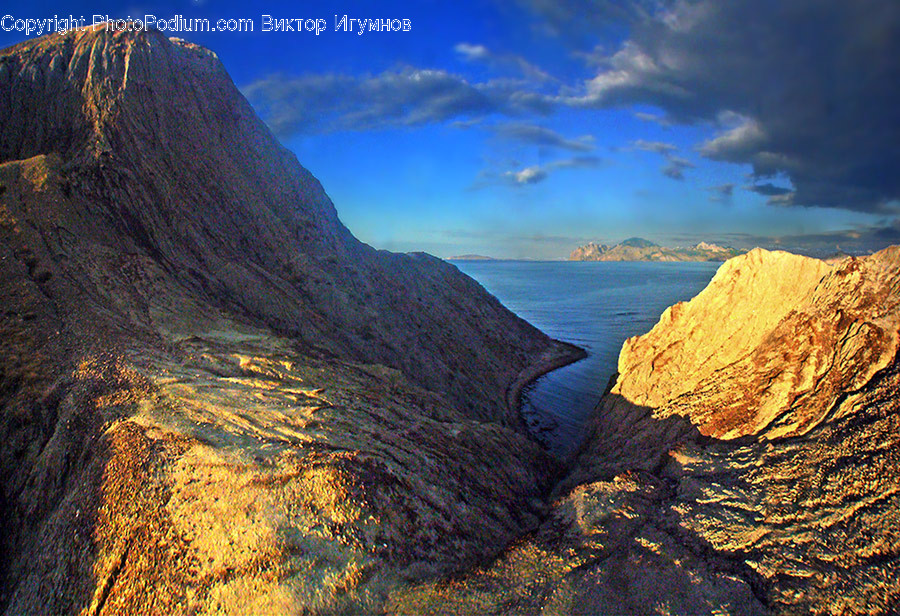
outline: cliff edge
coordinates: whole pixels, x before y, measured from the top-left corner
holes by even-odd
[[[772,438],[803,434],[827,419],[839,418],[853,407],[854,395],[896,358],[900,325],[900,278],[897,273],[900,249],[890,248],[865,259],[847,259],[833,266],[807,257],[758,249],[724,264],[706,289],[690,302],[669,307],[651,333],[626,341],[619,358],[619,378],[612,392],[632,403],[653,408],[655,417],[688,416],[704,435],[727,439],[751,434]],[[723,383],[742,383],[739,389],[724,387]]]
[[[833,264],[785,253],[756,250],[724,263],[707,288],[689,302],[670,307],[650,333],[628,340],[621,351],[617,381],[598,406],[591,434],[568,476],[556,487],[554,504],[541,526],[486,567],[446,582],[424,584],[395,593],[392,605],[399,614],[467,613],[764,614],[896,614],[900,605],[900,467],[900,246],[867,257],[845,259]]]

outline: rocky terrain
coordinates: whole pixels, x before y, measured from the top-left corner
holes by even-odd
[[[628,340],[620,355],[618,379],[599,406],[591,436],[565,479],[557,485],[551,511],[538,530],[519,540],[496,560],[461,578],[419,585],[393,595],[392,609],[399,613],[750,614],[893,614],[900,610],[900,426],[900,247],[892,247],[869,257],[844,260],[832,266],[810,258],[758,249],[724,263],[710,285],[692,301],[669,308],[651,333]]]
[[[527,437],[514,404],[527,376],[578,357],[576,349],[554,342],[511,313],[455,267],[425,254],[401,255],[373,250],[350,236],[320,184],[272,136],[235,87],[212,51],[153,33],[110,33],[99,29],[35,39],[0,53],[0,471],[3,524],[0,611],[10,615],[56,613],[285,613],[377,610],[391,589],[412,580],[453,573],[490,557],[537,523],[558,465]]]
[[[627,239],[613,246],[591,242],[572,251],[568,259],[572,261],[657,261],[670,262],[693,261],[724,261],[741,253],[735,249],[723,247],[711,243],[701,242],[691,248],[669,248],[660,246],[648,240],[636,237]]]
[[[695,300],[669,308],[652,331],[624,344],[617,378],[599,405],[585,446],[567,466],[547,455],[526,433],[517,412],[518,397],[531,378],[580,356],[580,351],[549,339],[515,316],[453,266],[427,255],[394,255],[362,245],[344,228],[322,187],[260,122],[210,51],[156,34],[109,33],[98,30],[35,39],[0,53],[0,474],[4,528],[0,566],[0,612],[7,614],[539,614],[897,613],[900,609],[900,283],[900,248],[832,263],[759,249],[727,261]],[[665,250],[634,240],[626,248],[651,254]]]

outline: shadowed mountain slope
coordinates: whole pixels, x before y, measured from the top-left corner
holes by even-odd
[[[0,52],[0,423],[0,473],[4,524],[1,608],[7,613],[286,613],[378,610],[388,592],[403,581],[450,573],[489,557],[536,522],[549,481],[558,468],[524,433],[514,405],[526,376],[578,356],[516,317],[458,269],[431,256],[387,254],[360,243],[344,228],[319,182],[274,140],[210,51],[154,33],[112,33],[97,29],[32,40]]]
[[[12,217],[26,213],[30,225],[19,225],[19,250],[31,249],[51,278],[62,265],[73,283],[93,288],[79,289],[80,309],[104,312],[111,329],[132,336],[137,325],[152,334],[153,326],[132,313],[144,309],[155,319],[154,297],[140,298],[120,287],[106,288],[90,278],[99,272],[119,271],[127,259],[131,268],[166,287],[159,295],[187,294],[341,356],[392,365],[424,385],[446,392],[482,419],[497,418],[504,412],[503,388],[525,364],[549,345],[547,338],[509,312],[455,268],[425,255],[399,255],[375,250],[355,240],[343,226],[322,187],[273,137],[244,100],[212,52],[187,43],[171,41],[158,34],[89,32],[39,39],[8,49],[0,65],[0,161],[6,165],[6,203]]]

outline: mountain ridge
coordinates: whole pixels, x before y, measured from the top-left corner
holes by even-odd
[[[701,242],[689,248],[669,248],[660,246],[648,240],[637,237],[632,237],[612,246],[590,242],[573,250],[567,259],[571,261],[662,261],[666,262],[681,261],[724,261],[741,253],[738,250],[705,242]]]

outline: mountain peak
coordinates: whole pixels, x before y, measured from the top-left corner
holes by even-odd
[[[98,301],[97,310],[108,314],[115,305],[118,328],[130,338],[135,327],[153,331],[156,323],[133,317],[152,311],[147,305],[179,298],[216,306],[330,352],[402,369],[426,386],[453,389],[457,398],[468,403],[491,390],[490,398],[474,404],[484,416],[507,412],[496,381],[511,375],[470,374],[477,381],[493,381],[486,389],[447,366],[455,361],[456,344],[437,337],[421,338],[415,349],[401,348],[397,340],[432,329],[432,319],[443,319],[442,289],[451,287],[465,305],[485,304],[525,340],[515,353],[522,359],[544,347],[549,339],[506,311],[475,284],[444,262],[379,252],[357,241],[339,221],[335,208],[319,182],[275,138],[236,87],[214,54],[199,46],[151,32],[111,32],[99,27],[29,41],[0,52],[0,162],[9,201],[27,204],[24,226],[49,229],[63,244],[51,246],[47,263],[68,259],[66,276],[94,286],[98,272],[119,274],[122,259],[139,264],[140,276],[155,281],[157,297],[136,296],[130,289],[133,280],[121,280],[121,289],[97,289],[97,298],[112,294],[116,300]],[[460,324],[475,337],[506,338],[501,332]],[[420,298],[411,317],[398,306],[409,304],[411,296]],[[194,307],[168,305],[160,310],[196,312]]]
[[[52,151],[66,157],[77,153],[71,148],[82,149],[78,153],[98,156],[113,149],[107,131],[119,113],[128,109],[145,114],[144,124],[156,120],[159,135],[169,135],[175,127],[167,125],[167,119],[179,115],[171,112],[174,105],[196,104],[196,92],[209,92],[210,86],[216,85],[217,94],[223,94],[233,85],[215,55],[199,46],[170,40],[158,32],[114,32],[98,27],[51,35],[22,43],[0,52],[0,87],[10,96],[0,107],[0,117],[5,125],[3,141],[0,145],[0,161],[22,159]],[[201,88],[179,87],[192,80],[204,82]]]
[[[621,245],[630,247],[639,248],[648,248],[658,246],[656,243],[650,241],[643,238],[637,237],[632,237],[622,241]]]

